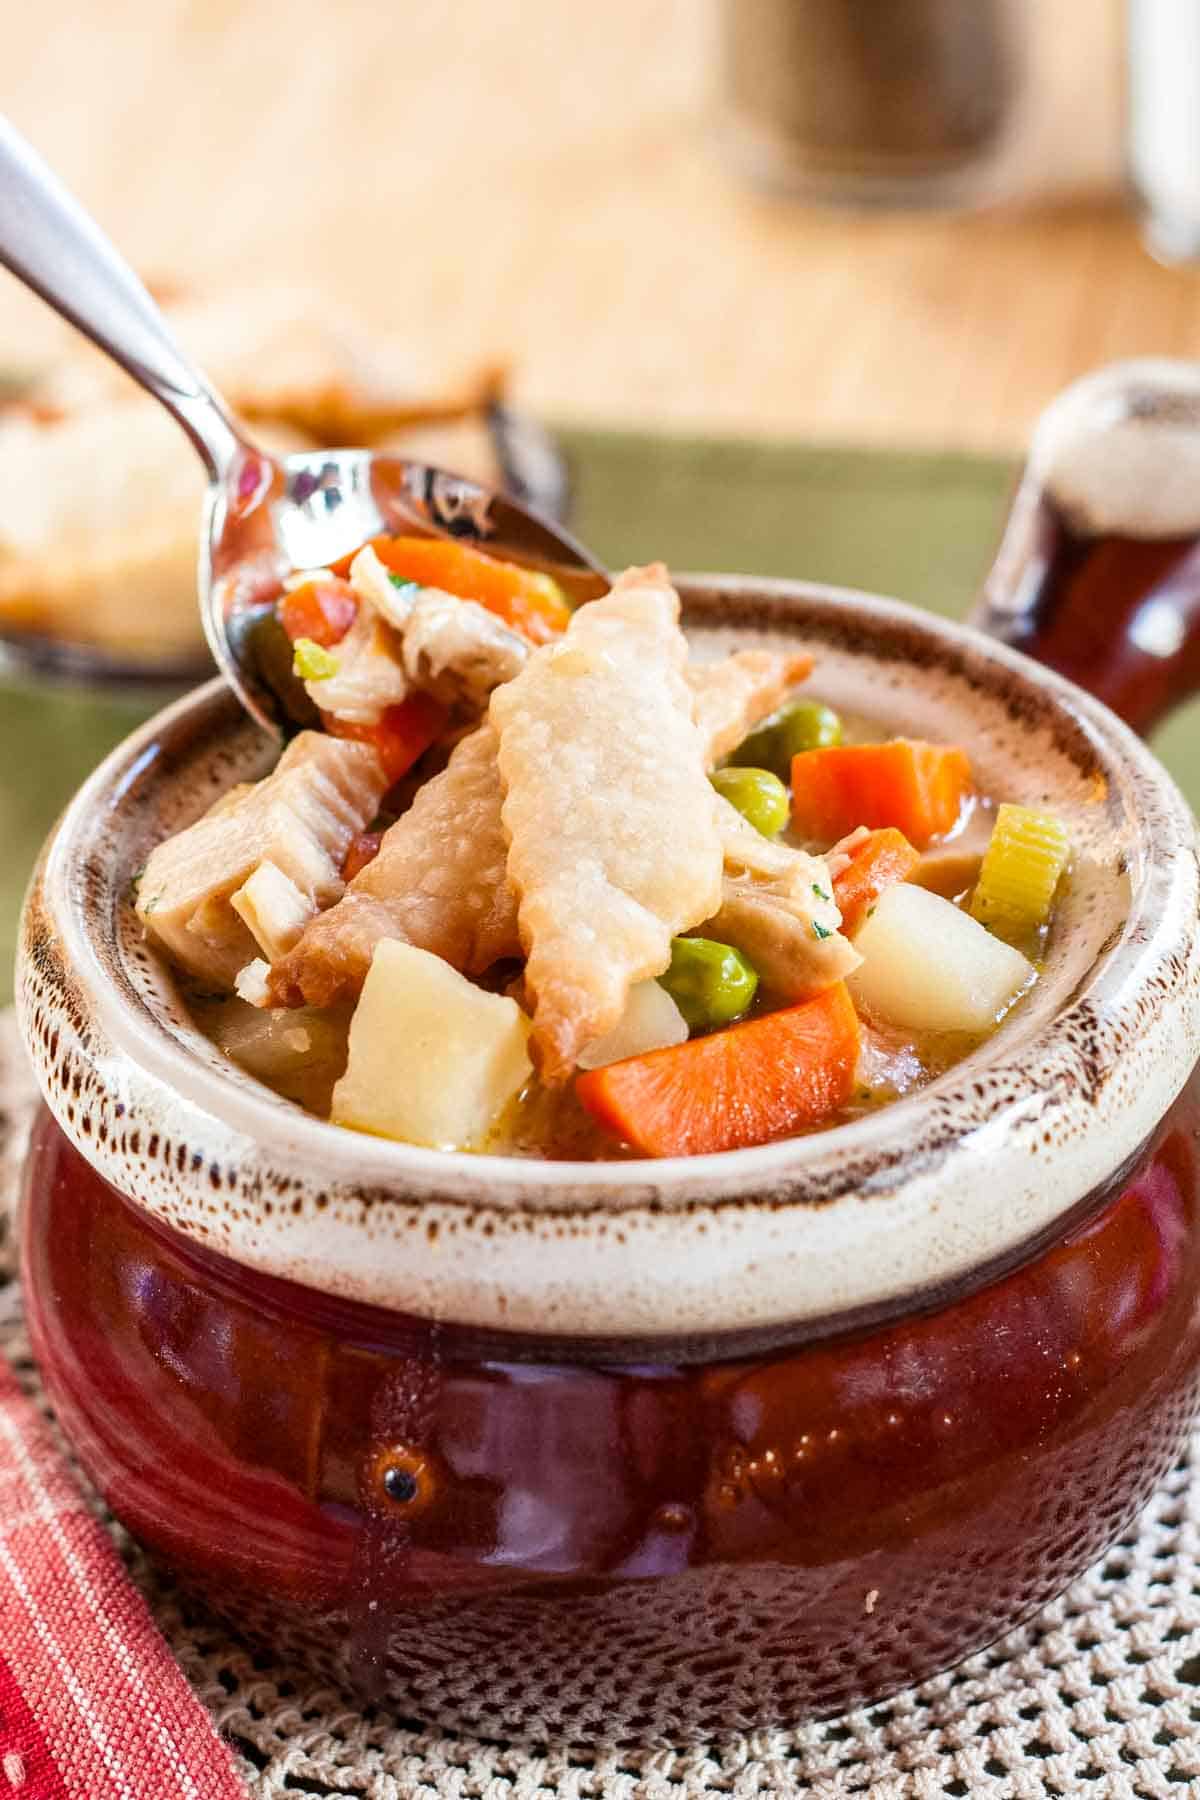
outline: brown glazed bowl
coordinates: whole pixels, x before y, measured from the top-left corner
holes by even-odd
[[[305,1115],[234,1069],[196,1032],[135,926],[128,885],[152,844],[269,760],[262,742],[216,683],[157,716],[98,769],[62,820],[31,885],[20,962],[20,1016],[45,1099],[28,1162],[21,1226],[29,1326],[51,1398],[87,1472],[130,1531],[234,1626],[411,1716],[493,1737],[682,1743],[834,1713],[950,1666],[1041,1608],[1126,1529],[1182,1446],[1198,1403],[1200,1236],[1200,944],[1195,826],[1171,780],[1114,713],[1015,651],[884,600],[800,585],[725,578],[684,583],[686,623],[697,655],[754,643],[811,647],[816,693],[898,729],[968,743],[981,783],[1003,797],[1055,808],[1070,827],[1076,860],[1038,989],[994,1040],[912,1098],[818,1136],[697,1160],[589,1165],[450,1156],[357,1136]]]

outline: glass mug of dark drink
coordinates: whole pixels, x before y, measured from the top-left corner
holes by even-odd
[[[984,785],[1067,820],[1076,855],[1037,986],[1012,1022],[919,1092],[823,1132],[697,1158],[576,1162],[434,1152],[353,1133],[306,1114],[241,1073],[196,1030],[132,914],[128,887],[152,846],[266,761],[263,743],[217,683],[165,711],[109,758],[65,815],[33,880],[23,927],[20,1016],[45,1099],[30,1151],[21,1215],[25,1285],[34,1348],[63,1427],[112,1511],[194,1592],[248,1634],[409,1715],[492,1737],[678,1743],[838,1712],[950,1666],[1041,1608],[1125,1530],[1183,1444],[1198,1402],[1200,952],[1195,825],[1167,774],[1112,710],[1007,646],[885,600],[798,584],[731,578],[682,584],[685,629],[699,654],[743,645],[812,651],[823,700],[902,732],[967,743]],[[1140,726],[1193,684],[1187,519],[1166,505],[1178,456],[1200,457],[1187,370],[1119,371],[1063,403],[1041,434],[983,617],[1032,652],[1072,666]],[[1126,506],[1123,471],[1134,464],[1153,516]]]

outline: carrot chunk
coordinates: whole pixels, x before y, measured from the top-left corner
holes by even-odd
[[[844,983],[838,982],[813,999],[701,1037],[578,1075],[575,1089],[582,1104],[601,1126],[651,1157],[695,1155],[762,1144],[825,1121],[848,1101],[853,1090],[859,1047],[858,1017]]]
[[[382,832],[368,831],[359,834],[353,839],[344,857],[341,870],[343,880],[349,883],[373,860],[379,851],[382,839]]]
[[[338,737],[372,744],[376,749],[390,783],[397,781],[442,734],[448,719],[446,707],[423,691],[413,691],[402,701],[387,708],[376,723],[368,725],[349,722],[327,713],[322,715],[326,730]]]
[[[560,589],[550,576],[492,556],[457,540],[408,536],[378,536],[371,541],[381,561],[394,575],[479,603],[536,644],[552,640],[564,632],[572,614]],[[347,574],[356,551],[332,564],[335,574]]]
[[[971,786],[969,761],[962,748],[899,738],[887,743],[837,746],[798,753],[792,761],[793,826],[805,838],[832,843],[861,825],[874,828],[894,827],[919,848],[954,828]]]
[[[354,622],[358,609],[358,601],[352,589],[343,580],[306,582],[284,595],[279,603],[279,619],[292,642],[305,637],[325,648],[330,648],[342,640]]]
[[[852,861],[833,881],[834,898],[841,912],[843,933],[851,938],[862,924],[882,892],[891,884],[907,880],[920,861],[920,854],[899,829],[888,827],[873,831],[849,851]]]

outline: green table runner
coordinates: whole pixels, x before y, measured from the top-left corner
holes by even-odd
[[[952,616],[966,611],[995,548],[1014,474],[1010,462],[943,454],[917,455],[606,433],[563,433],[576,479],[575,527],[610,565],[661,558],[676,568],[810,578],[892,595]]]
[[[577,530],[611,566],[661,557],[676,568],[804,577],[889,593],[949,616],[965,613],[994,551],[1014,470],[1008,462],[947,454],[908,454],[672,438],[566,429],[562,433],[575,477]],[[0,998],[7,999],[20,896],[37,849],[59,810],[94,763],[153,707],[145,700],[9,681],[0,683],[0,843]],[[1194,804],[1200,803],[1200,731],[1185,714],[1166,731],[1159,747]]]

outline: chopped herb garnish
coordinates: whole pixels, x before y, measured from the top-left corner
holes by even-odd
[[[330,678],[338,672],[339,660],[327,649],[309,637],[301,637],[295,640],[293,651],[293,670],[296,676],[305,681],[318,681]]]
[[[148,917],[153,913],[157,906],[161,896],[156,894],[146,903],[142,909],[143,917]]]
[[[826,939],[833,935],[832,928],[826,927],[814,920],[812,928],[815,936],[820,940]]]
[[[407,591],[407,598],[414,599],[421,585],[415,581],[389,570],[388,579],[397,590],[403,593]]]
[[[128,888],[128,894],[131,901],[136,901],[140,887],[146,871],[146,865],[142,864],[130,877]]]
[[[826,892],[819,884],[814,882],[812,885],[812,891],[817,898],[826,902],[830,901],[832,897],[830,893]]]

